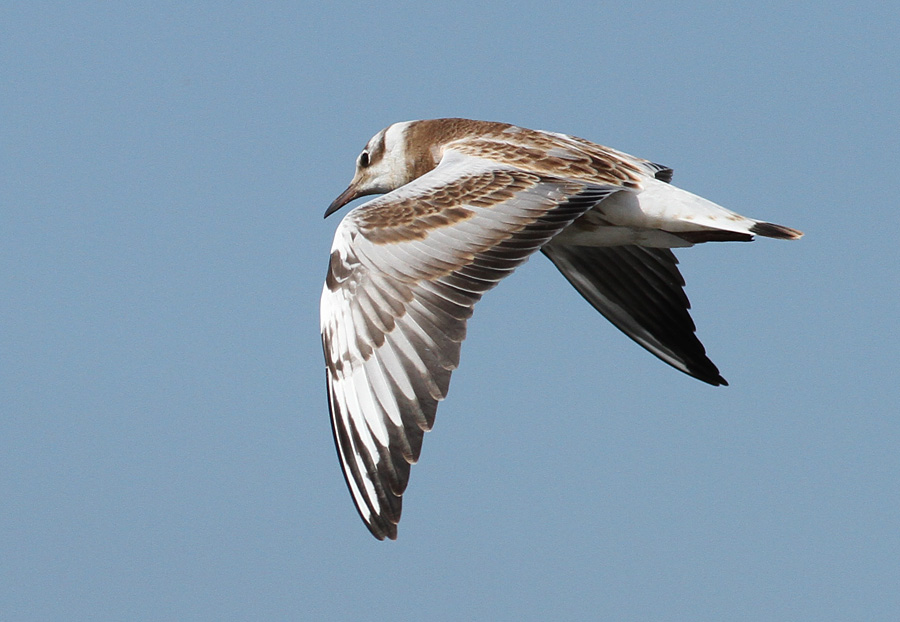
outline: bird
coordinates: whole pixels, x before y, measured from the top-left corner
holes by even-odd
[[[373,136],[359,155],[351,184],[326,208],[326,218],[360,196],[380,195],[350,210],[337,225],[319,306],[328,399],[334,441],[347,486],[361,518],[375,539],[395,539],[411,467],[420,456],[424,433],[433,427],[438,403],[447,396],[452,371],[457,368],[468,321],[479,298],[539,250],[595,309],[633,340],[670,366],[711,385],[728,385],[695,334],[682,277],[671,249],[718,241],[750,241],[756,236],[791,240],[804,235],[796,229],[745,217],[671,184],[673,169],[571,135],[530,129],[506,123],[452,118],[396,122]]]

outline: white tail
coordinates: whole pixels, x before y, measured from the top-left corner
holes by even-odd
[[[742,216],[694,194],[662,181],[644,178],[641,182],[643,189],[638,193],[624,191],[616,193],[602,202],[598,207],[606,220],[615,225],[648,229],[657,229],[677,234],[690,242],[751,239],[753,235],[795,240],[803,235],[800,231]]]

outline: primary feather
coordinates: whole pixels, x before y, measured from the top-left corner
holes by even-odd
[[[446,397],[474,304],[490,289],[540,249],[593,306],[632,339],[675,368],[713,385],[727,384],[697,338],[672,248],[708,241],[750,240],[756,235],[794,240],[803,234],[795,230],[741,216],[670,184],[671,169],[571,136],[525,129],[507,124],[454,119],[397,123],[373,136],[358,159],[354,180],[329,208],[326,216],[359,196],[385,193],[349,212],[337,228],[321,303],[321,326],[334,439],[350,492],[363,520],[376,538],[396,538],[402,497],[408,482],[410,467],[419,457],[424,433],[432,428],[438,403]]]

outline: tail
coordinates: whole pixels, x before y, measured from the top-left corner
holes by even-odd
[[[796,239],[804,235],[800,231],[779,225],[748,218],[726,209],[708,200],[672,185],[656,179],[643,179],[641,183],[643,187],[639,193],[617,192],[602,202],[598,208],[612,225],[662,230],[673,234],[691,243],[714,241],[749,241],[756,235],[780,239]]]
[[[750,232],[756,235],[779,239],[787,239],[789,240],[798,239],[803,236],[803,232],[788,227],[768,222],[758,221],[751,227]]]

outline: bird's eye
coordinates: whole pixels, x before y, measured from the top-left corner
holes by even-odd
[[[360,168],[364,168],[368,167],[370,163],[370,159],[368,151],[364,151],[360,155],[358,159],[358,165]]]

